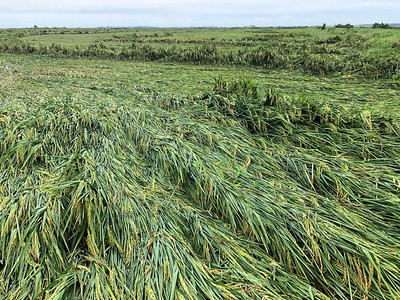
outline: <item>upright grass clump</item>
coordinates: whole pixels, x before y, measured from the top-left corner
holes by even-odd
[[[0,114],[0,299],[208,299],[396,299],[400,297],[400,250],[396,228],[400,229],[400,150],[398,120],[349,111],[304,99],[290,101],[272,89],[262,91],[249,80],[227,82],[219,78],[211,92],[200,98],[175,99],[154,93],[147,95],[139,94],[128,101],[96,99],[87,100],[68,97],[57,99],[23,99],[1,102]]]

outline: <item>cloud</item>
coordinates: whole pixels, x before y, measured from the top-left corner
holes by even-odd
[[[400,8],[400,1],[380,1],[344,0],[328,1],[306,0],[300,2],[296,0],[230,0],[138,0],[134,1],[124,0],[62,0],[58,1],[42,0],[33,1],[23,0],[0,0],[0,27],[30,27],[36,24],[43,26],[136,26],[140,25],[167,26],[231,26],[256,25],[260,26],[281,25],[318,25],[322,23],[333,24],[339,23],[345,20],[353,24],[381,21],[388,22],[399,22],[398,12]]]

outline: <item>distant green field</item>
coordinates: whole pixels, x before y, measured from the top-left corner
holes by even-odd
[[[125,60],[159,61],[181,63],[231,65],[260,67],[264,69],[275,69],[298,70],[317,75],[336,74],[355,74],[372,79],[383,78],[398,78],[399,50],[400,46],[399,29],[351,28],[353,29],[331,28],[323,30],[315,28],[276,29],[270,28],[206,29],[196,29],[51,29],[5,30],[0,31],[0,37],[4,37],[0,45],[0,51],[14,53],[35,53],[61,57],[95,58]]]
[[[93,29],[39,28],[0,30],[0,299],[363,299],[400,299],[400,61],[400,29],[338,28],[102,28]]]

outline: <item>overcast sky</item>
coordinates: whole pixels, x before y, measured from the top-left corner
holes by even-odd
[[[86,27],[113,26],[161,26],[165,27],[186,26],[275,26],[320,25],[324,23],[331,25],[342,23],[361,24],[378,22],[393,23],[400,23],[400,0],[388,1],[348,0],[247,0],[150,0],[63,0],[0,0],[0,28],[27,27],[32,27],[36,25],[40,27]]]

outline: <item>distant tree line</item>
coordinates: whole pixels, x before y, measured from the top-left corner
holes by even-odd
[[[335,28],[345,28],[349,29],[354,27],[354,26],[348,23],[349,24],[342,25],[344,24],[339,24],[335,25]]]
[[[387,29],[391,28],[391,26],[389,24],[385,23],[381,22],[383,23],[374,23],[372,27],[372,28],[376,28]]]
[[[372,28],[377,28],[386,29],[393,28],[387,23],[383,23],[383,22],[381,23],[374,23],[372,26]],[[333,27],[337,28],[345,28],[349,29],[354,27],[354,26],[348,23],[349,24],[338,24]],[[324,24],[321,29],[325,29],[325,24]]]

